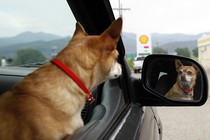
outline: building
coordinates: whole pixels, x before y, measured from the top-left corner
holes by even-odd
[[[208,35],[204,34],[201,38],[199,38],[197,42],[198,50],[198,57],[199,61],[203,66],[206,70],[210,70],[210,35]]]

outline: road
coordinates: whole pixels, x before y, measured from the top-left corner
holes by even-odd
[[[158,107],[158,112],[163,124],[163,140],[210,140],[210,100],[208,100],[206,104],[200,107]]]
[[[158,112],[163,124],[163,140],[210,140],[210,98],[203,106],[197,107],[158,107]],[[208,74],[209,83],[210,85],[210,71]],[[141,75],[139,74],[132,74],[136,77],[138,77]]]

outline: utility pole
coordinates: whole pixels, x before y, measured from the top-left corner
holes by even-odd
[[[123,17],[123,13],[121,12],[128,10],[130,10],[130,8],[123,8],[122,3],[121,4],[120,0],[118,0],[118,8],[113,8],[113,10],[117,10],[119,13],[119,17]]]

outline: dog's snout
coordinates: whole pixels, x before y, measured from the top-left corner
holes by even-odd
[[[186,80],[186,76],[185,75],[181,75],[181,79],[182,81]]]
[[[114,79],[119,77],[122,73],[121,65],[119,63],[115,63],[111,69],[109,73],[108,79]]]
[[[114,78],[117,78],[119,76],[116,74],[115,73]]]

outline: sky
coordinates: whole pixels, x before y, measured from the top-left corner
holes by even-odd
[[[123,12],[124,22],[124,30],[127,31],[134,31],[132,32],[139,31],[151,32],[166,33],[176,33],[195,34],[203,32],[210,31],[210,10],[209,4],[210,6],[210,0],[121,0],[122,7],[131,9]],[[117,7],[119,0],[111,0],[112,5]],[[117,10],[114,15],[118,16]]]
[[[122,7],[131,9],[123,12],[123,18],[124,22],[123,26],[123,30],[127,32],[144,32],[173,33],[196,34],[210,31],[210,20],[209,16],[210,10],[209,11],[210,0],[121,0]],[[71,35],[74,30],[76,22],[66,1],[67,0],[0,0],[0,37],[6,37],[13,36],[25,31],[42,32],[51,33],[63,36]],[[119,0],[110,0],[112,6],[117,8]],[[118,16],[118,12],[114,11],[117,18]]]
[[[72,34],[75,28],[75,24],[76,22],[70,9],[66,1],[67,0],[0,0],[0,37],[7,37],[16,35],[22,32],[28,31],[37,32],[43,32],[55,34],[62,36],[66,36]]]

